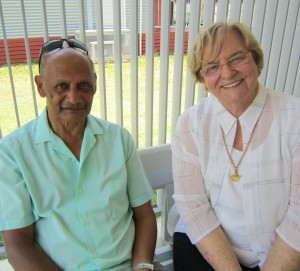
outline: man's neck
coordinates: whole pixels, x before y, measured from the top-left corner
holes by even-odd
[[[51,127],[53,131],[56,135],[62,139],[67,146],[72,152],[76,157],[79,161],[80,157],[80,154],[83,137],[86,124],[84,123],[74,122],[70,122],[64,121],[56,122],[56,124],[52,125],[53,124],[49,121]]]

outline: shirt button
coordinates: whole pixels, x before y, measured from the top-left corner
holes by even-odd
[[[82,193],[83,192],[83,188],[81,186],[79,189],[78,187],[78,192]]]
[[[93,252],[93,258],[96,258],[97,256],[97,254],[95,250]]]
[[[88,223],[88,219],[86,218],[85,217],[83,221],[84,225],[87,225]]]

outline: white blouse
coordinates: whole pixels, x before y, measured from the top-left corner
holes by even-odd
[[[174,198],[180,217],[175,231],[186,232],[194,245],[221,224],[237,255],[240,262],[249,267],[263,264],[277,234],[289,245],[300,252],[300,99],[293,96],[287,96],[282,93],[268,90],[261,85],[257,96],[250,106],[239,119],[242,130],[244,149],[249,139],[254,126],[258,119],[258,124],[250,146],[239,168],[240,179],[238,183],[231,182],[230,177],[234,172],[224,145],[220,125],[223,129],[229,149],[236,165],[243,153],[232,149],[237,123],[237,119],[228,112],[218,101],[214,96],[203,99],[180,116],[172,142],[173,164],[173,172],[175,189]]]

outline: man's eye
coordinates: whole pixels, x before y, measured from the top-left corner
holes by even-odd
[[[80,88],[84,88],[89,87],[89,84],[86,82],[81,82],[79,85]]]
[[[87,90],[91,89],[91,84],[87,82],[80,82],[77,87],[79,87],[77,88],[83,90]]]
[[[60,83],[56,85],[55,88],[57,91],[62,91],[67,90],[69,86],[67,85],[69,84],[64,83]]]

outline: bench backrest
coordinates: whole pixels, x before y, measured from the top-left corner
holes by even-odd
[[[165,145],[154,146],[141,149],[138,150],[141,159],[147,176],[154,190],[157,190],[157,206],[158,210],[157,212],[161,217],[161,236],[164,241],[169,241],[171,237],[167,231],[168,215],[169,210],[173,206],[174,202],[172,196],[174,192],[174,188],[172,172],[172,164],[171,149],[170,144],[163,144]]]

